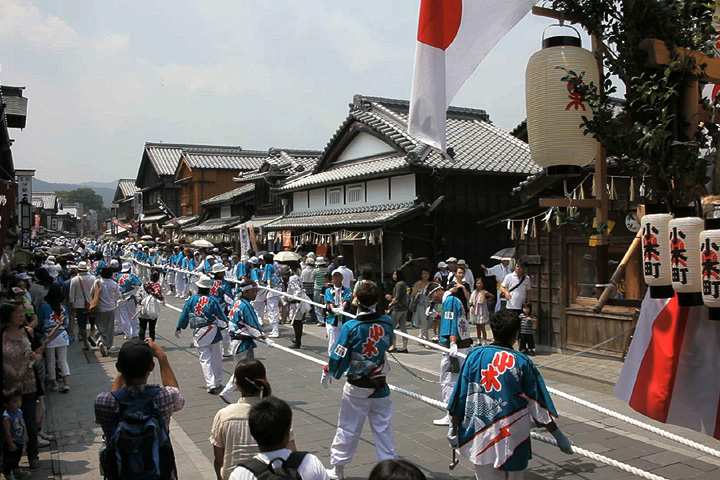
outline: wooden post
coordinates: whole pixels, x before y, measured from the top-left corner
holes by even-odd
[[[608,222],[608,215],[607,170],[606,152],[602,144],[598,142],[595,159],[595,176],[594,181],[596,198],[600,203],[595,210],[595,216],[597,227],[607,226]],[[603,228],[597,236],[596,251],[596,256],[597,264],[595,281],[597,285],[606,284],[609,278],[608,267],[608,235],[607,228]],[[597,61],[600,74],[600,85],[602,85],[604,80],[604,74],[602,57],[598,57]],[[592,36],[592,45],[593,51],[597,51],[600,46],[595,36]],[[598,286],[596,289],[597,299],[601,297],[604,288]]]

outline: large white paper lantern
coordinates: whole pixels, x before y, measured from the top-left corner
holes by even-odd
[[[650,297],[655,298],[670,298],[674,296],[672,285],[670,259],[670,248],[669,223],[673,218],[671,214],[661,213],[645,215],[642,219],[643,268],[645,281],[650,288]]]
[[[705,226],[708,230],[701,232],[700,237],[701,265],[702,293],[703,303],[708,307],[709,319],[714,320],[720,320],[720,218],[710,218],[705,220]]]
[[[556,36],[543,39],[543,48],[530,58],[526,71],[526,100],[528,137],[532,158],[540,166],[547,169],[548,175],[580,173],[582,167],[592,162],[596,153],[596,140],[590,135],[584,135],[580,126],[583,122],[582,116],[592,119],[594,113],[580,95],[572,92],[572,85],[561,79],[568,74],[561,67],[579,74],[585,73],[583,79],[586,84],[593,82],[599,86],[599,72],[595,57],[591,52],[581,47],[581,41],[579,36]]]
[[[679,305],[684,306],[695,306],[703,304],[702,291],[700,241],[700,234],[704,229],[704,219],[696,217],[673,218],[669,223],[670,255],[672,282],[673,289],[677,292]]]

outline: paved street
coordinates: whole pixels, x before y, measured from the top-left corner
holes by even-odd
[[[48,430],[58,436],[49,455],[44,448],[42,469],[35,478],[50,479],[56,478],[98,479],[97,451],[101,441],[99,428],[95,425],[92,404],[96,394],[109,388],[114,372],[115,355],[102,359],[97,351],[83,352],[77,342],[71,348],[72,390],[70,394],[48,393],[47,402],[50,413]],[[558,423],[576,445],[671,479],[720,479],[720,460],[557,397],[556,404],[561,417]],[[186,400],[186,408],[174,416],[171,432],[181,479],[212,479],[212,447],[208,441],[213,415],[225,405],[218,397],[206,394],[199,364],[188,331],[178,341],[172,334],[178,313],[165,308],[159,323],[159,341],[168,353]],[[288,353],[259,346],[257,354],[266,364],[274,393],[291,404],[294,412],[294,429],[298,447],[316,454],[327,466],[329,445],[333,437],[343,382],[334,382],[328,391],[319,387],[319,366]],[[720,442],[695,432],[650,421],[635,413],[610,394],[621,365],[618,361],[583,356],[537,355],[536,364],[553,363],[541,369],[549,386],[661,427],[719,450]],[[393,394],[395,432],[399,455],[419,465],[430,478],[473,478],[469,462],[464,459],[452,474],[448,469],[451,453],[445,440],[446,428],[432,426],[430,421],[443,413],[435,408],[399,394]],[[565,456],[554,446],[533,442],[534,457],[524,477],[529,480],[575,478],[590,480],[640,478],[579,456]],[[435,380],[440,358],[439,354],[410,343],[410,352],[399,359],[419,375]],[[356,457],[348,471],[349,478],[366,478],[375,461],[371,435],[366,429]],[[434,398],[439,398],[439,386],[413,377],[397,365],[392,364],[391,383]],[[306,325],[304,352],[319,358],[325,354],[324,329]],[[286,327],[278,343],[288,346],[291,329]],[[232,359],[225,359],[224,370],[228,378],[233,367]],[[170,303],[180,307],[180,302],[173,298]],[[119,345],[123,337],[115,337]]]

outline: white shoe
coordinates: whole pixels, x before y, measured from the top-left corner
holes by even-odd
[[[447,415],[441,419],[435,420],[433,422],[434,425],[439,426],[449,426],[450,424],[450,417],[451,416]]]
[[[334,465],[332,469],[326,469],[326,472],[328,476],[331,480],[344,480],[345,477],[344,472],[344,466],[342,465]]]
[[[270,338],[279,338],[279,333],[277,332],[273,332],[267,336]]]
[[[50,442],[38,436],[37,442],[37,446],[41,448],[48,447],[50,444]]]
[[[232,404],[232,401],[228,394],[221,392],[219,395],[220,398],[227,404]]]

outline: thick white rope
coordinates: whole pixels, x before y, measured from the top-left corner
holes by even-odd
[[[662,429],[632,418],[620,413],[592,403],[575,396],[566,393],[551,387],[547,387],[549,392],[570,401],[602,413],[632,425],[638,427],[702,452],[715,457],[720,458],[720,451]],[[449,349],[429,341],[395,330],[395,334],[418,342],[445,353],[449,353]],[[311,303],[320,307],[324,308],[324,306],[300,297],[296,297],[277,290],[272,290],[273,292],[288,295],[298,300]],[[191,272],[170,267],[166,267],[185,273],[193,273]],[[151,267],[152,265],[142,263],[132,259],[135,263],[146,266]],[[467,358],[466,354],[458,353],[457,355],[462,358]],[[236,280],[228,279],[229,282],[240,283]],[[299,352],[289,351],[294,354]]]

